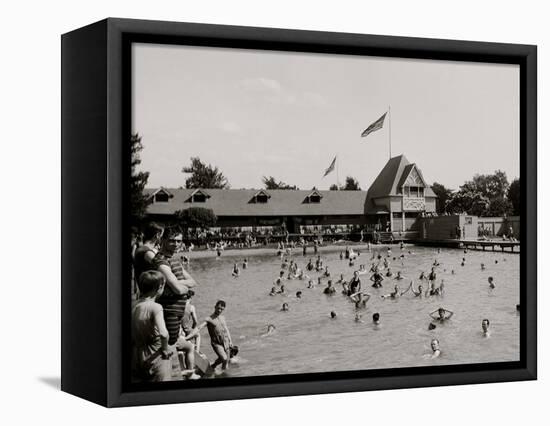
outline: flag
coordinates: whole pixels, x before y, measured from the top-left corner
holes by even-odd
[[[383,127],[384,120],[387,113],[386,111],[379,119],[374,122],[366,129],[362,132],[361,137],[365,137],[371,133],[380,129]]]
[[[337,156],[335,156],[330,165],[325,171],[324,175],[323,177],[327,176],[329,173],[333,171],[335,167],[336,157]]]

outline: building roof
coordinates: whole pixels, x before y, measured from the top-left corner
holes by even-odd
[[[424,196],[428,198],[436,196],[431,188],[424,179],[420,170],[415,163],[410,163],[404,155],[400,155],[395,157],[390,158],[382,170],[371,185],[367,192],[367,197],[365,209],[367,213],[372,214],[380,212],[381,207],[376,205],[375,199],[391,196],[402,196],[398,189],[402,187],[412,170],[415,169],[424,183]]]
[[[424,184],[424,196],[428,198],[436,196],[431,187],[427,185],[419,169],[415,163],[410,163],[403,154],[389,160],[371,185],[368,191],[347,191],[291,190],[241,189],[177,189],[161,188],[171,196],[167,202],[155,202],[149,205],[147,210],[149,214],[158,215],[171,215],[177,211],[192,207],[201,207],[210,209],[218,216],[290,216],[353,215],[376,214],[388,213],[387,208],[376,204],[375,199],[392,196],[402,197],[398,190],[402,187],[412,170],[415,169]],[[197,193],[205,194],[205,202],[194,202],[192,196]],[[267,202],[257,202],[255,197],[261,194],[267,195]],[[146,194],[153,196],[159,189],[145,189]],[[319,196],[320,202],[313,202],[309,196]]]
[[[287,216],[330,215],[365,215],[365,209],[366,191],[331,191],[309,190],[262,190],[270,197],[266,203],[255,202],[255,196],[259,193],[259,189],[201,189],[201,192],[209,196],[205,202],[192,202],[191,196],[196,189],[171,189],[167,190],[174,196],[167,202],[156,202],[148,205],[148,214],[169,215],[177,211],[191,207],[201,207],[210,209],[218,216]],[[321,199],[319,203],[309,201],[309,195],[319,195]],[[152,195],[156,189],[145,189],[146,194]]]

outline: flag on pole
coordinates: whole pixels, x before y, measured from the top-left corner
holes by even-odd
[[[386,112],[378,119],[369,126],[362,132],[361,137],[365,137],[369,135],[369,134],[382,128],[383,126],[384,120],[387,113],[388,112]]]
[[[327,176],[329,173],[333,171],[335,167],[336,157],[337,156],[335,156],[330,165],[325,171],[323,177]]]

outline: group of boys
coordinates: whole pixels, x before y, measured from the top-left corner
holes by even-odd
[[[216,302],[214,313],[199,325],[194,308],[189,302],[197,283],[184,267],[183,262],[173,257],[182,242],[182,234],[175,230],[169,229],[165,230],[155,223],[149,223],[143,231],[143,241],[133,252],[134,277],[137,281],[137,292],[132,309],[132,376],[135,381],[155,382],[186,378],[191,380],[200,378],[195,369],[196,355],[200,356],[200,331],[207,326],[213,350],[219,358],[201,372],[213,371],[220,363],[224,370],[227,366],[232,345],[230,336],[222,313],[225,308],[225,301]],[[180,363],[178,355],[182,356],[180,369],[175,369],[181,377],[174,377],[173,362]]]

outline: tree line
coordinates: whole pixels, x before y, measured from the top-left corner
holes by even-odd
[[[506,175],[503,171],[497,170],[493,174],[485,175],[476,174],[471,180],[467,181],[455,191],[446,187],[440,183],[433,183],[432,188],[437,197],[436,208],[438,214],[456,214],[465,213],[478,216],[493,216],[520,215],[520,181],[516,179],[509,183]],[[139,154],[143,150],[142,137],[136,133],[130,137],[131,153],[130,206],[133,226],[139,224],[145,216],[147,207],[151,200],[147,198],[144,192],[149,176],[149,172],[137,171],[137,167],[141,162]],[[230,189],[230,183],[218,167],[205,163],[198,157],[190,157],[190,165],[182,167],[182,173],[189,175],[185,180],[185,188],[192,189],[201,188]],[[300,190],[297,186],[283,182],[272,176],[263,176],[262,180],[265,190]],[[203,212],[188,212],[182,211],[177,214],[183,221],[193,223],[196,216],[202,216],[198,219],[201,223],[208,222],[215,222],[215,217],[203,217]],[[361,190],[358,180],[351,176],[347,176],[343,185],[332,184],[329,190]]]

